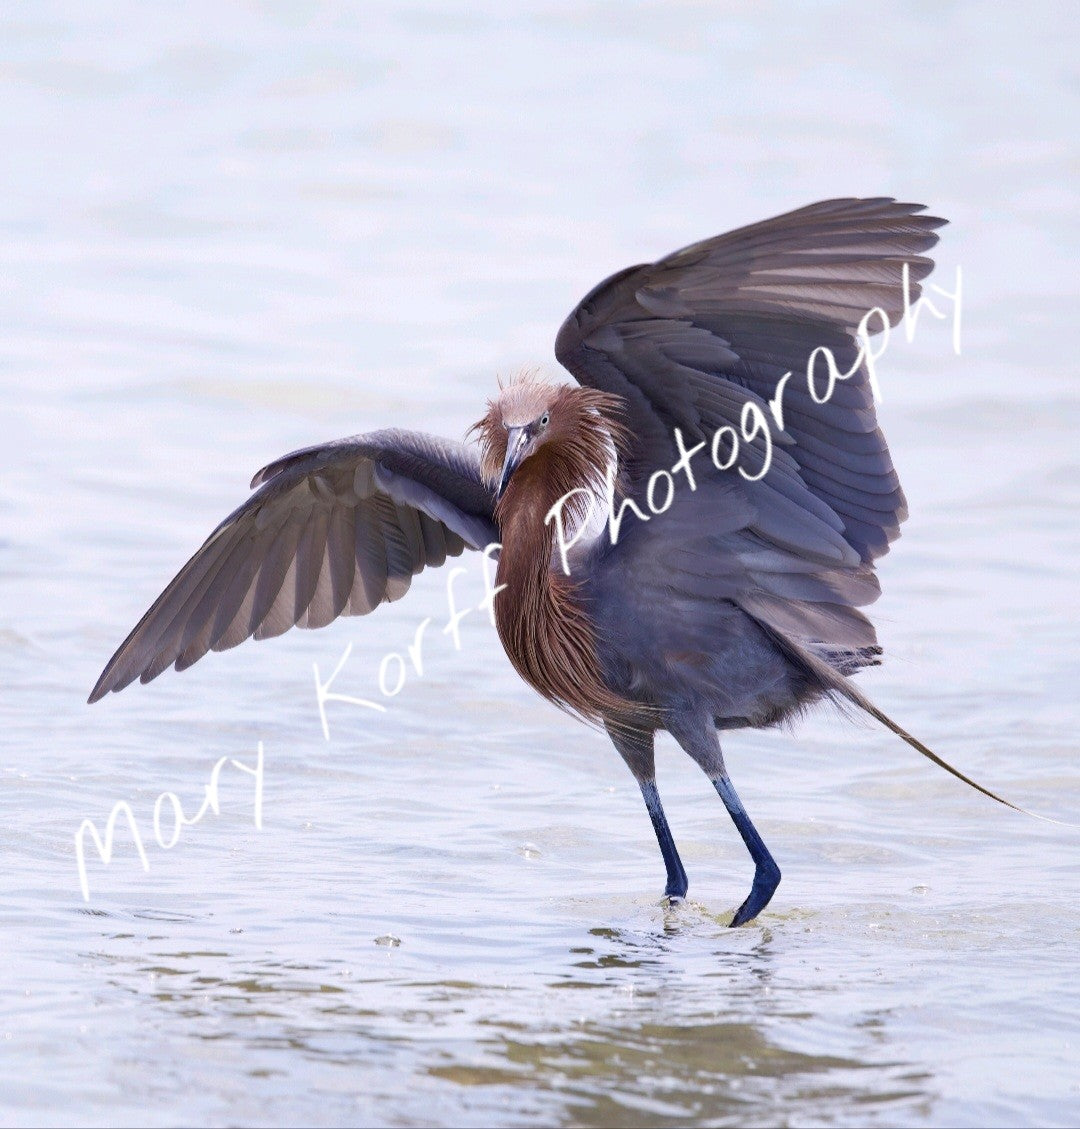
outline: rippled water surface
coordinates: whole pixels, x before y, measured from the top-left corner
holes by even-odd
[[[910,344],[898,332],[882,365],[882,417],[912,505],[904,536],[881,567],[885,594],[874,612],[889,661],[859,681],[881,706],[971,774],[1037,812],[1077,821],[1078,509],[1076,82],[1076,6],[823,6],[808,10],[666,1],[633,5],[583,3],[330,5],[299,3],[5,5],[0,11],[0,518],[0,843],[0,1116],[6,1124],[1072,1124],[1080,1117],[1080,832],[1016,816],[959,785],[885,732],[820,713],[789,733],[735,733],[724,740],[732,777],[785,873],[775,902],[748,928],[726,928],[750,881],[750,862],[707,780],[670,742],[659,750],[660,787],[692,882],[689,904],[662,907],[663,868],[635,785],[608,743],[542,703],[514,677],[484,613],[478,561],[454,579],[461,649],[447,632],[447,570],[418,578],[410,597],[370,617],[235,650],[88,708],[84,700],[109,654],[185,557],[244,495],[251,471],[295,446],[394,423],[462,435],[501,375],[550,359],[554,330],[574,302],[604,274],[709,234],[830,195],[887,193],[922,201],[952,220],[939,249],[939,282],[963,278],[962,353],[944,324],[923,320]],[[89,903],[80,894],[73,833],[124,800],[148,845],[144,872],[123,828],[112,864],[88,864]],[[220,806],[165,852],[152,840],[155,798],[169,790],[194,814],[220,757]],[[378,690],[382,656],[405,650],[428,615],[422,667],[392,699]],[[352,645],[333,689],[385,709],[330,702],[324,738],[314,690]],[[262,829],[250,772],[263,743]]]

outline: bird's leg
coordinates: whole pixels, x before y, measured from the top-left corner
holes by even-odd
[[[608,731],[614,744],[638,782],[661,850],[667,872],[665,895],[671,899],[684,899],[688,888],[688,879],[674,842],[661,802],[655,780],[654,751],[654,735],[652,731],[630,729],[608,725]]]
[[[745,923],[756,917],[771,899],[781,879],[781,872],[747,814],[728,776],[724,773],[712,781],[755,863],[755,874],[750,894],[736,912],[730,924],[734,927]]]
[[[771,900],[781,879],[781,872],[746,812],[727,774],[715,726],[710,717],[669,722],[668,729],[683,748],[706,772],[724,803],[755,864],[755,874],[750,893],[733,917],[731,926],[739,926],[755,918]]]
[[[646,781],[638,781],[660,847],[667,871],[667,880],[665,894],[669,899],[684,899],[688,889],[688,879],[674,842],[660,799],[655,779]]]

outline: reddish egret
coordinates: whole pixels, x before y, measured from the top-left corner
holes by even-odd
[[[539,694],[586,721],[603,725],[640,786],[667,868],[666,896],[684,898],[688,882],[655,787],[654,736],[665,729],[709,776],[755,863],[754,883],[731,924],[749,922],[769,903],[781,874],[728,778],[718,736],[720,730],[777,725],[824,697],[856,704],[955,776],[1006,803],[952,768],[876,709],[848,679],[881,659],[874,628],[860,610],[880,594],[873,563],[898,535],[906,504],[876,413],[858,326],[871,307],[881,311],[876,330],[901,318],[905,299],[916,300],[942,220],[924,215],[922,206],[877,198],[829,200],[689,246],[654,263],[623,269],[589,292],[557,334],[555,353],[579,386],[522,379],[500,390],[478,425],[479,448],[405,430],[373,432],[296,451],[256,473],[251,497],[222,522],[151,607],[105,668],[89,701],[240,643],[367,612],[406,593],[413,575],[456,554],[500,542],[495,609],[499,637],[516,670]],[[825,396],[806,373],[815,351],[825,348],[846,376]]]

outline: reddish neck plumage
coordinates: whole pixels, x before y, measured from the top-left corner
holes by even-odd
[[[606,687],[598,662],[595,629],[574,577],[552,569],[555,526],[544,521],[553,505],[580,487],[599,488],[606,478],[607,464],[613,453],[625,449],[628,435],[621,421],[624,404],[621,398],[594,388],[548,384],[529,377],[503,388],[475,427],[481,436],[481,470],[488,482],[497,483],[506,458],[509,427],[533,421],[537,431],[532,450],[516,468],[494,511],[503,541],[496,581],[505,586],[495,599],[495,616],[500,638],[515,668],[540,694],[575,715],[591,721],[624,717],[635,708]],[[563,510],[564,521],[581,515],[573,501]]]
[[[591,721],[626,714],[629,704],[606,687],[597,658],[595,631],[586,609],[581,605],[575,580],[552,568],[554,525],[543,519],[564,492],[565,478],[554,465],[558,454],[541,451],[517,470],[497,508],[502,544],[496,579],[506,586],[495,599],[495,616],[500,639],[516,670],[540,694],[576,715]]]

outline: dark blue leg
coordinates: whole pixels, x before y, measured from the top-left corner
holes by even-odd
[[[688,709],[668,713],[667,729],[683,748],[707,774],[724,803],[755,864],[755,874],[750,894],[733,917],[732,926],[742,925],[756,917],[771,899],[780,881],[780,871],[749,818],[727,775],[712,711]]]
[[[684,899],[688,888],[688,879],[674,843],[660,800],[655,780],[639,781],[641,791],[654,828],[667,870],[666,896],[673,899]]]
[[[667,872],[666,896],[673,899],[684,899],[688,888],[687,876],[676,849],[661,803],[655,781],[654,746],[654,731],[644,729],[636,729],[620,724],[609,724],[607,728],[611,739],[638,782],[663,856]]]
[[[755,918],[771,899],[780,881],[781,875],[780,870],[748,816],[728,777],[723,774],[712,781],[755,863],[755,875],[750,894],[734,915],[731,926],[739,926]]]

